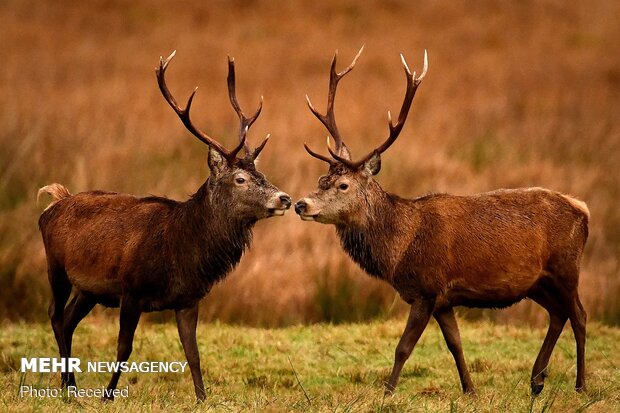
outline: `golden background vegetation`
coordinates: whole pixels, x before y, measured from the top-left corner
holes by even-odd
[[[209,1],[35,1],[7,0],[0,2],[0,36],[2,47],[0,84],[0,318],[44,320],[49,297],[44,252],[36,222],[44,204],[36,205],[36,189],[51,182],[63,183],[73,192],[98,189],[185,199],[207,178],[207,148],[191,136],[160,95],[153,72],[160,56],[178,50],[167,74],[168,85],[179,100],[199,86],[192,113],[196,123],[230,147],[235,142],[237,122],[226,95],[226,55],[236,57],[238,97],[247,112],[255,107],[260,95],[265,95],[264,112],[248,136],[255,145],[268,132],[273,135],[258,164],[272,182],[297,199],[313,189],[326,166],[306,155],[302,142],[324,151],[326,131],[308,110],[303,96],[308,93],[317,107],[324,108],[329,62],[335,49],[340,49],[340,67],[344,67],[363,43],[367,46],[355,70],[341,84],[335,110],[340,129],[355,157],[377,145],[387,134],[386,110],[398,111],[406,85],[398,53],[404,53],[412,70],[421,70],[424,49],[429,52],[429,71],[416,96],[409,119],[398,141],[383,157],[383,169],[378,178],[384,189],[410,198],[433,192],[468,194],[506,187],[542,186],[578,196],[589,204],[592,215],[589,240],[581,273],[581,295],[590,316],[611,323],[620,323],[620,108],[620,2],[609,0],[583,2],[543,1],[412,2],[406,1]],[[389,287],[364,275],[341,250],[332,227],[302,222],[292,213],[257,224],[253,246],[236,270],[205,299],[201,318],[264,325],[282,325],[303,322],[361,320],[398,314],[404,306]],[[504,312],[465,310],[464,316],[515,322],[544,322],[545,312],[530,303],[521,303]]]

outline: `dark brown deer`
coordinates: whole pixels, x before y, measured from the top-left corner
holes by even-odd
[[[385,391],[389,394],[394,391],[402,368],[432,316],[436,319],[456,364],[464,392],[474,392],[474,387],[466,366],[453,306],[491,308],[507,307],[525,298],[533,299],[548,311],[550,318],[549,330],[533,367],[531,382],[532,393],[537,394],[542,390],[550,355],[567,319],[571,322],[576,341],[577,355],[576,390],[585,390],[585,339],[586,315],[577,292],[581,256],[587,239],[589,214],[586,204],[570,196],[542,188],[501,190],[469,196],[435,194],[409,200],[385,192],[372,177],[380,171],[382,154],[394,143],[402,129],[418,86],[426,74],[428,64],[426,54],[422,74],[417,78],[410,71],[401,55],[407,81],[405,97],[396,124],[389,120],[389,136],[384,143],[357,161],[353,161],[349,150],[340,136],[334,116],[334,98],[339,80],[353,68],[362,49],[350,66],[337,74],[335,55],[331,65],[327,111],[323,116],[308,102],[311,111],[325,125],[335,142],[334,150],[327,143],[331,157],[318,154],[305,147],[311,155],[329,164],[328,174],[319,178],[318,189],[296,203],[295,210],[303,220],[335,225],[342,247],[368,274],[388,282],[411,307],[406,327],[395,351],[395,362]]]
[[[97,303],[109,307],[120,307],[120,329],[118,341],[117,361],[127,361],[130,355],[135,330],[142,312],[175,310],[179,334],[191,372],[197,399],[205,399],[196,334],[199,301],[209,292],[213,285],[224,278],[240,260],[245,249],[250,245],[253,227],[258,220],[283,214],[291,205],[290,197],[270,183],[255,167],[255,160],[265,146],[267,138],[254,151],[246,144],[246,133],[262,111],[262,101],[254,115],[246,117],[236,100],[234,61],[229,59],[228,85],[230,100],[240,120],[240,143],[230,151],[196,127],[190,119],[190,109],[195,90],[184,109],[179,106],[167,87],[163,76],[174,52],[166,59],[161,59],[156,71],[157,79],[162,94],[190,132],[209,147],[208,163],[211,173],[207,180],[190,199],[184,202],[153,196],[143,198],[110,192],[94,191],[72,195],[62,185],[54,184],[41,188],[39,192],[51,194],[55,199],[40,216],[39,223],[46,252],[49,280],[53,294],[49,315],[61,357],[71,357],[73,331]],[[74,373],[62,373],[62,386],[75,386]],[[114,372],[107,389],[115,389],[121,372]],[[74,296],[65,308],[73,288]],[[245,157],[237,156],[243,148]]]

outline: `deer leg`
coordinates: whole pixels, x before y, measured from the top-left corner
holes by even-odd
[[[386,385],[385,393],[389,395],[393,394],[402,369],[405,363],[409,357],[426,326],[431,316],[434,303],[423,299],[417,299],[412,302],[410,311],[406,326],[402,336],[396,348],[394,365],[388,382]]]
[[[48,277],[52,292],[52,299],[48,309],[48,313],[54,334],[59,350],[60,357],[64,358],[68,357],[67,347],[64,339],[63,330],[64,309],[71,292],[72,287],[67,277],[65,270],[55,265],[48,264]],[[61,375],[61,386],[66,388],[68,381],[68,374],[63,372]]]
[[[577,291],[576,290],[571,302],[571,308],[569,313],[569,317],[576,341],[577,363],[576,391],[581,392],[586,390],[585,375],[585,352],[586,330],[586,325],[587,315],[579,299]]]
[[[138,324],[141,314],[141,310],[136,300],[126,295],[121,298],[120,313],[120,325],[117,352],[117,362],[123,362],[127,361],[132,351],[132,347],[135,330]],[[114,400],[112,392],[116,387],[120,377],[121,371],[119,370],[114,372],[110,381],[107,387],[107,394],[102,398],[105,400]]]
[[[63,332],[64,340],[67,352],[67,357],[71,357],[72,349],[72,340],[75,329],[81,320],[92,310],[96,303],[92,298],[82,292],[78,292],[73,298],[65,310],[65,313],[63,325]],[[72,371],[67,374],[67,386],[76,386],[75,375]]]
[[[547,368],[551,354],[562,331],[568,317],[560,313],[554,312],[548,309],[550,318],[550,322],[548,330],[541,348],[532,369],[531,384],[531,390],[533,395],[539,394],[542,390],[544,386],[544,381],[547,375]]]
[[[438,323],[448,347],[455,361],[464,393],[475,393],[474,386],[468,371],[463,352],[458,326],[455,317],[453,309],[450,307],[435,311],[433,315]]]
[[[193,307],[184,309],[176,310],[177,325],[180,338],[190,369],[197,399],[200,401],[206,400],[206,394],[203,381],[200,364],[200,357],[197,345],[196,336],[196,331],[198,315],[198,303]]]

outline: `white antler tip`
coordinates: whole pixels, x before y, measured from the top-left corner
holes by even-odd
[[[362,53],[365,47],[365,45],[364,43],[356,55],[352,62],[351,67],[354,66]]]
[[[402,53],[400,54],[401,60],[406,71],[408,75],[411,75],[411,72],[404,57]]]
[[[426,74],[427,73],[428,65],[428,60],[427,51],[425,48],[424,57],[424,62],[423,71],[418,80],[422,80]]]

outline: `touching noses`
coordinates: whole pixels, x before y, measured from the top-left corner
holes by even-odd
[[[295,204],[295,212],[299,215],[301,215],[305,210],[307,205],[305,201],[302,199]]]
[[[287,194],[281,194],[279,197],[280,202],[285,209],[289,209],[292,203],[292,201],[289,195]]]

